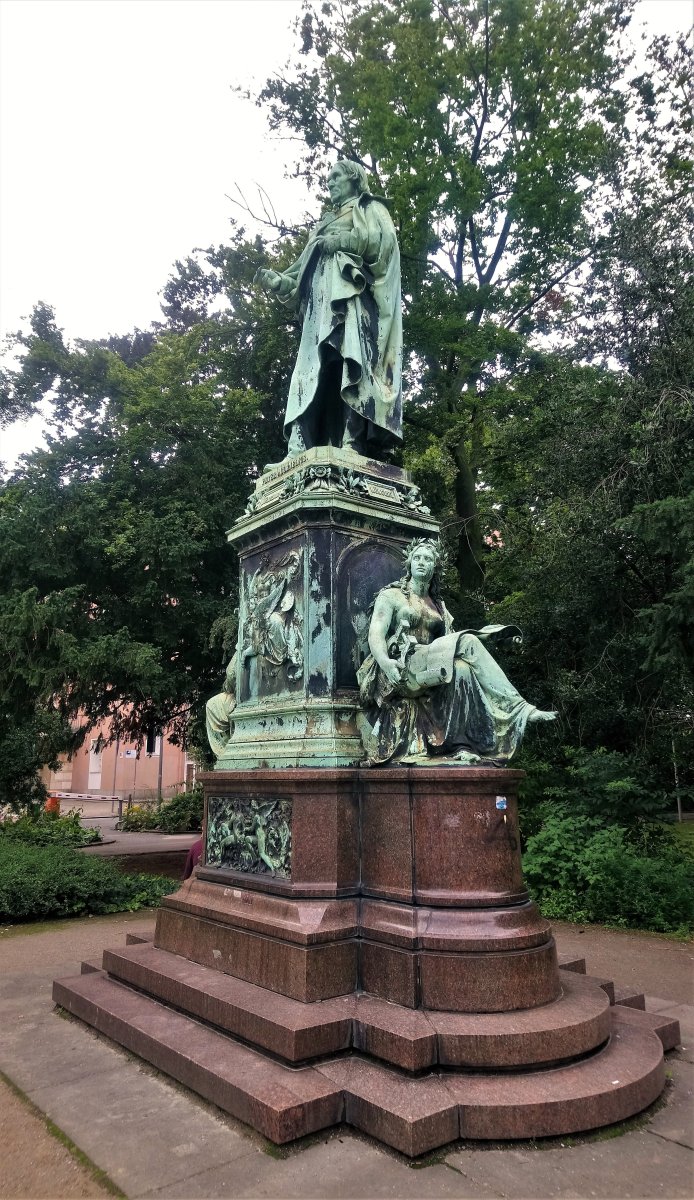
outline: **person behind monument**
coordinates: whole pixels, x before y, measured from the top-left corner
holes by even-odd
[[[301,256],[283,273],[261,268],[255,278],[289,308],[299,311],[303,320],[300,346],[290,385],[284,427],[289,459],[309,448],[331,444],[379,459],[402,440],[402,406],[401,383],[402,339],[400,260],[395,228],[384,199],[370,194],[365,170],[355,162],[339,160],[328,175],[328,189],[332,205],[312,230]]]
[[[537,709],[522,698],[484,645],[487,640],[512,637],[520,641],[520,631],[514,626],[489,625],[478,631],[453,631],[453,621],[440,596],[440,576],[444,552],[439,542],[427,538],[413,540],[405,551],[405,574],[400,580],[381,590],[376,596],[368,636],[370,653],[357,673],[363,710],[359,715],[359,727],[367,757],[366,765],[376,765],[395,759],[404,763],[506,764],[518,747],[528,722],[553,720],[558,714]]]

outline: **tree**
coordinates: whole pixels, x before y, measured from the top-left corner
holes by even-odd
[[[182,264],[164,291],[170,323],[154,331],[69,347],[46,305],[35,310],[29,335],[20,335],[21,365],[6,376],[6,399],[50,400],[52,416],[47,448],[26,456],[0,492],[0,626],[6,651],[0,670],[0,758],[14,764],[3,785],[5,797],[29,794],[37,767],[76,746],[92,724],[109,715],[113,734],[141,739],[152,725],[172,724],[175,737],[195,740],[206,697],[215,690],[235,637],[236,558],[225,546],[225,532],[243,509],[258,466],[277,453],[281,439],[280,410],[292,356],[292,328],[268,321],[269,303],[250,286],[257,266],[267,261],[261,242],[247,243],[238,229],[230,247],[198,254],[199,273]],[[226,311],[212,313],[226,297]]]
[[[672,48],[659,38],[653,46],[654,71],[633,81],[639,123],[632,126],[633,153],[615,165],[614,190],[620,201],[610,217],[613,236],[594,261],[587,287],[590,302],[576,342],[580,354],[596,365],[579,365],[566,354],[541,357],[510,388],[489,448],[487,478],[501,541],[490,559],[489,592],[498,602],[497,617],[511,611],[531,635],[522,668],[533,676],[533,687],[547,687],[562,709],[566,744],[592,753],[601,747],[623,758],[621,770],[641,783],[641,798],[625,788],[619,813],[662,806],[674,790],[694,795],[694,408],[694,257],[689,145],[694,124],[685,82],[691,78],[691,51],[684,40]]]
[[[483,0],[348,0],[306,7],[300,26],[301,62],[284,77],[269,79],[257,101],[268,106],[271,128],[287,131],[305,144],[296,171],[313,182],[335,151],[361,162],[370,173],[376,190],[391,197],[402,248],[409,362],[409,461],[426,484],[433,463],[452,479],[454,503],[446,517],[455,539],[458,574],[465,588],[475,593],[484,577],[485,535],[478,508],[478,488],[484,481],[485,445],[494,417],[492,398],[499,382],[517,367],[529,333],[560,327],[579,298],[568,288],[595,250],[598,188],[615,156],[624,125],[626,102],[618,83],[627,62],[618,42],[630,16],[631,0],[510,0],[500,5]]]

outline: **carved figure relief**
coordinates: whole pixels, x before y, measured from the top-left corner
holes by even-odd
[[[291,800],[229,795],[209,797],[205,861],[206,866],[286,878],[291,878]]]
[[[242,667],[249,670],[248,694],[257,696],[262,676],[263,680],[299,680],[303,677],[304,655],[302,620],[295,589],[301,569],[301,552],[293,549],[275,565],[270,565],[266,559],[246,581],[246,617],[239,641]]]

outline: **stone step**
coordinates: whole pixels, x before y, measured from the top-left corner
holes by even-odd
[[[668,1051],[680,1044],[680,1029],[678,1020],[663,1014],[650,1013],[634,1007],[617,1003],[612,1009],[613,1017],[617,1021],[642,1030],[652,1031],[658,1036],[663,1046],[664,1051]]]
[[[291,1062],[297,1062],[336,1053],[350,1046],[353,997],[305,1004],[224,973],[205,967],[147,943],[118,950],[105,950],[102,968],[118,981],[135,987],[160,1001]]]
[[[126,946],[149,942],[153,942],[155,930],[155,925],[153,922],[151,926],[136,927],[135,929],[126,932]]]
[[[97,1030],[237,1118],[249,1124],[276,1143],[283,1143],[341,1122],[343,1113],[342,1090],[313,1068],[287,1068],[253,1050],[113,980],[101,972],[53,982],[53,1000]]]
[[[615,986],[612,980],[590,974],[586,974],[585,978],[589,979],[594,984],[602,989],[608,997],[611,1005],[614,1005],[615,1001]]]
[[[99,972],[103,969],[101,963],[97,960],[82,960],[80,967],[81,974],[86,974]]]
[[[602,1050],[577,1062],[556,1068],[526,1072],[435,1072],[415,1078],[356,1054],[335,1058],[316,1067],[289,1068],[103,975],[94,973],[54,982],[55,1003],[279,1144],[344,1120],[412,1157],[461,1137],[488,1140],[564,1135],[615,1123],[643,1110],[657,1098],[664,1085],[663,1048],[657,1035],[633,1023],[635,1010],[626,1009],[614,1019],[612,1034]]]
[[[322,1065],[320,1071],[344,1089],[346,1121],[411,1156],[423,1153],[456,1137],[479,1140],[520,1139],[575,1133],[622,1121],[655,1101],[665,1084],[661,1044],[653,1034],[618,1025],[604,1050],[580,1062],[555,1069],[522,1073],[444,1073],[411,1080],[381,1065],[353,1056]],[[458,1133],[454,1132],[456,1123],[450,1100],[457,1109]]]
[[[614,990],[615,1004],[639,1010],[645,1010],[645,997],[643,993],[630,986],[625,986],[615,985]]]
[[[306,1004],[189,961],[147,944],[104,952],[103,968],[114,978],[290,1062],[303,1062],[354,1047],[412,1073],[437,1066],[484,1068],[510,1068],[544,1065],[573,1058],[595,1049],[608,1038],[610,1026],[609,1001],[604,991],[582,976],[567,972],[562,978],[562,995],[557,1001],[536,1008],[506,1013],[448,1013],[408,1009],[366,994]]]
[[[559,956],[558,963],[560,969],[586,975],[586,962],[585,958],[577,957],[563,957]]]
[[[554,1069],[523,1074],[478,1074],[472,1077],[458,1075],[450,1086],[460,1103],[461,1136],[472,1138],[526,1138],[569,1134],[620,1122],[648,1107],[661,1093],[665,1080],[662,1045],[654,1033],[614,1020],[612,1034],[604,1049],[581,1061]]]

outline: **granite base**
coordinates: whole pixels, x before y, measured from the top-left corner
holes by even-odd
[[[63,1008],[279,1143],[346,1121],[409,1155],[419,1155],[457,1138],[502,1139],[568,1134],[625,1119],[654,1102],[664,1085],[663,1049],[679,1036],[672,1026],[642,1011],[616,1006],[612,981],[585,978],[577,961],[560,972],[550,928],[529,900],[522,879],[515,795],[520,772],[479,768],[463,770],[430,768],[232,773],[236,800],[282,797],[291,813],[291,850],[283,878],[203,865],[158,912],[154,941],[105,952],[101,970],[54,983],[54,998]],[[223,771],[204,778],[207,799],[226,794],[232,783]]]

